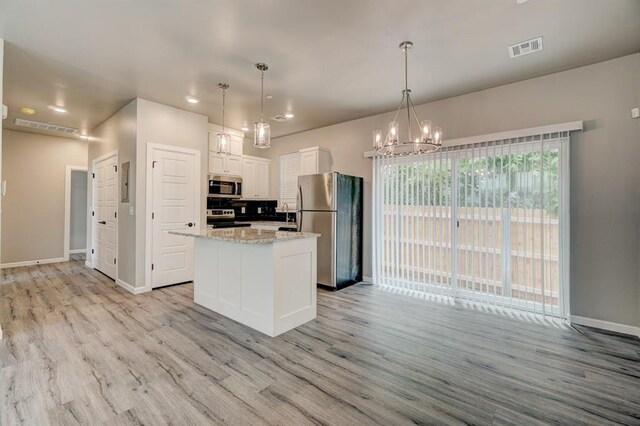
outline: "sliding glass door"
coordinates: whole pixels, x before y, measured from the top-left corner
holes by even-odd
[[[555,316],[565,316],[568,311],[568,289],[565,284],[568,250],[567,242],[568,192],[568,134],[537,135],[526,139],[493,141],[471,146],[452,148],[428,155],[395,158],[379,157],[374,160],[374,282],[400,290],[434,293]]]

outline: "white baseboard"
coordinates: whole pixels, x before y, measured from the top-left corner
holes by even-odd
[[[133,294],[139,294],[148,291],[145,287],[135,287],[127,283],[120,279],[116,279],[115,282],[120,286],[126,290]]]
[[[11,268],[27,266],[55,263],[64,262],[68,260],[63,257],[59,258],[55,258],[36,260],[18,262],[6,263],[0,265],[0,268],[4,269],[5,268]]]
[[[86,253],[87,250],[85,249],[76,249],[74,250],[69,250],[69,254],[81,254]]]
[[[601,320],[585,317],[571,315],[571,323],[611,331],[634,336],[640,337],[640,327],[633,326]]]
[[[88,260],[85,261],[85,266],[91,268],[93,268],[92,262]]]
[[[372,277],[367,276],[363,276],[362,278],[364,282],[373,283],[373,281]]]

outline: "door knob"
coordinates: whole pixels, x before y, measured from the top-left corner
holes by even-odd
[[[98,221],[99,225],[100,224],[106,225],[106,221]]]
[[[191,222],[190,222],[186,224],[186,226],[191,227],[195,226],[195,224]]]

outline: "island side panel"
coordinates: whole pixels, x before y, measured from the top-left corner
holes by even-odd
[[[302,239],[281,242],[274,244],[274,262],[275,268],[274,297],[274,334],[277,335],[285,332],[316,318],[317,312],[317,260],[316,256],[317,238],[306,238]]]
[[[198,304],[273,337],[273,244],[243,244],[205,239],[196,239],[195,262],[194,301]]]

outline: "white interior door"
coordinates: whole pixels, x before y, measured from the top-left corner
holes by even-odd
[[[152,193],[152,288],[193,281],[194,259],[194,239],[170,234],[170,230],[194,230],[199,229],[199,184],[200,162],[197,152],[189,151],[182,152],[176,149],[153,148],[152,153]]]
[[[115,280],[116,276],[117,250],[117,182],[117,154],[114,154],[95,162],[93,168],[94,177],[93,182],[94,212],[93,220],[94,238],[94,244],[93,267],[111,278]]]

